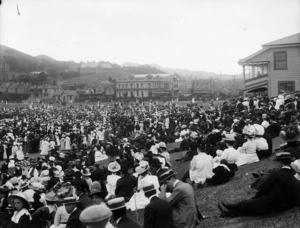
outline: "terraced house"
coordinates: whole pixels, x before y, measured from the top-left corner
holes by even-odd
[[[261,50],[237,62],[243,67],[244,85],[244,94],[251,93],[263,93],[272,97],[277,95],[281,89],[287,93],[292,93],[300,90],[300,33],[293,35],[264,44]]]

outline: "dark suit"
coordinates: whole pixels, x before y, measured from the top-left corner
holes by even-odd
[[[118,197],[124,197],[126,202],[128,202],[132,196],[134,192],[133,188],[137,187],[137,178],[130,174],[125,174],[125,175],[118,180],[117,179],[115,194]]]
[[[169,203],[155,196],[150,200],[150,202],[146,207],[144,213],[144,228],[172,228],[173,226],[172,212],[172,208]]]
[[[76,210],[72,212],[67,222],[66,227],[67,228],[85,228],[85,227],[81,222],[79,218],[80,215],[82,211],[78,209],[74,209]]]
[[[255,197],[251,199],[240,202],[236,204],[230,204],[225,207],[233,211],[238,215],[260,215],[274,212],[278,212],[286,210],[296,205],[299,200],[300,199],[296,199],[299,193],[298,192],[300,188],[300,181],[295,179],[293,170],[285,168],[283,168],[278,171],[273,172],[265,181],[260,187]]]
[[[124,217],[122,217],[119,221],[116,226],[116,228],[140,228],[140,225],[136,222],[132,220],[126,216]]]
[[[88,207],[92,205],[93,205],[92,199],[91,199],[87,193],[82,193],[79,197],[79,202],[77,203],[77,207],[79,210],[83,210]]]

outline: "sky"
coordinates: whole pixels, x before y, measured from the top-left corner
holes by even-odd
[[[119,64],[130,62],[142,64],[157,64],[164,67],[179,68],[229,74],[240,74],[243,68],[237,63],[240,58],[244,58],[261,49],[261,45],[300,32],[300,0],[155,0],[3,0],[0,9],[0,43],[28,54],[35,56],[42,54],[47,55],[58,60],[89,61],[107,61]]]

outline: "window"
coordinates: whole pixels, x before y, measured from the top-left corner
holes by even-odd
[[[278,81],[278,91],[282,90],[286,92],[287,93],[295,92],[295,81]]]
[[[287,68],[287,53],[284,51],[280,51],[282,52],[274,52],[274,70],[286,70]]]
[[[144,97],[144,94],[142,90],[141,93],[141,97]]]

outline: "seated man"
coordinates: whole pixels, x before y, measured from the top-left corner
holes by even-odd
[[[289,167],[290,159],[290,155],[284,155],[280,160],[283,164],[280,170],[272,172],[269,177],[263,182],[259,189],[254,198],[242,201],[238,203],[232,204],[225,204],[224,202],[220,202],[218,206],[222,213],[222,217],[228,216],[235,217],[233,216],[261,215],[274,212],[279,212],[284,211],[295,206],[300,205],[300,161],[298,160],[294,162]],[[296,171],[296,175],[294,175],[294,171]],[[294,170],[293,172],[292,167]]]

